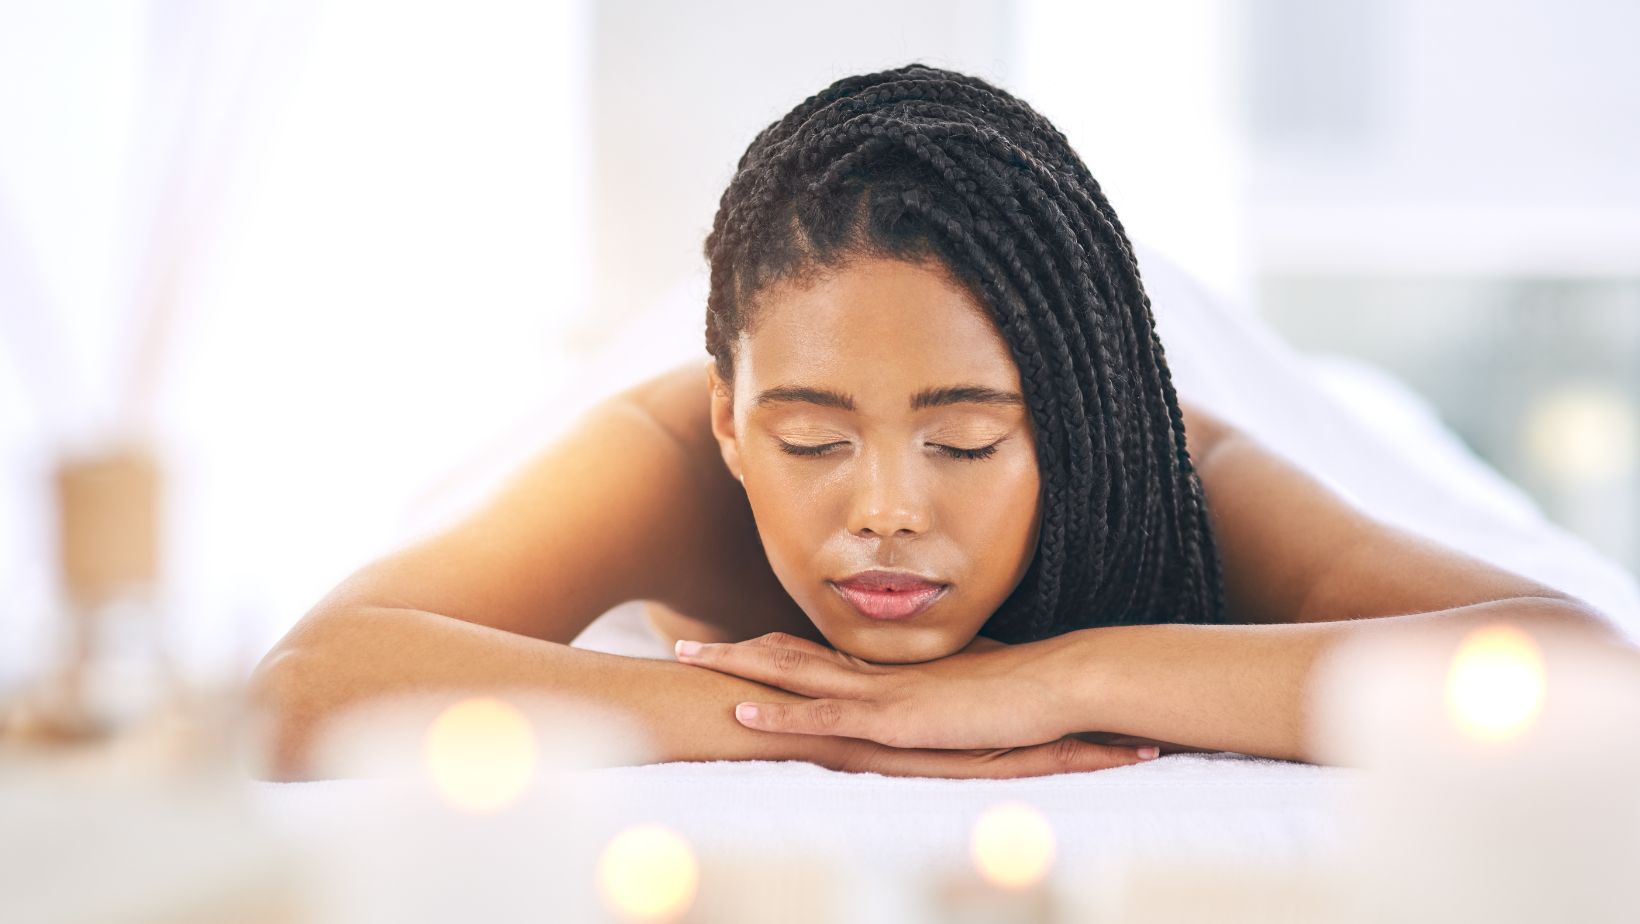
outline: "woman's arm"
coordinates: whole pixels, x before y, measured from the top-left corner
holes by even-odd
[[[1601,616],[1580,602],[1557,598],[1513,598],[1421,614],[1277,625],[1220,625],[1164,624],[1101,627],[1074,631],[1040,643],[1058,650],[1051,673],[1056,687],[1064,691],[1064,727],[1093,727],[1113,733],[1185,743],[1194,748],[1229,751],[1308,762],[1319,762],[1307,737],[1309,693],[1313,672],[1323,651],[1357,633],[1395,633],[1407,638],[1454,644],[1466,631],[1503,621],[1533,633],[1580,633],[1593,644],[1625,645]]]
[[[377,696],[412,691],[447,690],[464,694],[524,690],[554,692],[606,704],[626,713],[650,737],[652,762],[728,760],[800,760],[839,771],[952,778],[1009,778],[1101,769],[1138,762],[1132,749],[1090,743],[1070,737],[1033,746],[954,750],[889,747],[872,741],[837,735],[776,735],[745,727],[734,718],[734,704],[750,699],[779,703],[803,702],[809,698],[745,679],[674,662],[626,657],[574,648],[422,611],[405,609],[355,607],[311,613],[258,668],[252,679],[252,694],[273,721],[264,777],[283,780],[311,779],[328,769],[314,766],[312,749],[328,723],[354,705]]]
[[[676,662],[626,657],[571,647],[424,611],[358,606],[310,613],[258,667],[251,679],[252,698],[271,722],[265,773],[274,779],[307,779],[326,770],[312,765],[312,748],[328,722],[354,705],[381,695],[448,690],[453,693],[555,692],[610,705],[629,715],[651,738],[656,761],[751,759],[829,761],[834,744],[828,740],[779,740],[743,727],[733,719],[733,704],[753,696],[799,701],[805,698],[744,679],[694,669]]]
[[[1314,747],[1307,741],[1310,680],[1324,649],[1362,633],[1392,633],[1397,640],[1456,643],[1460,633],[1506,621],[1540,637],[1577,634],[1592,644],[1617,648],[1640,661],[1640,655],[1600,613],[1580,601],[1563,597],[1516,597],[1419,614],[1283,625],[1147,624],[1089,628],[1026,644],[1001,645],[984,638],[950,657],[915,664],[877,665],[777,632],[748,642],[679,647],[679,657],[693,664],[804,695],[808,702],[744,703],[737,708],[737,719],[750,727],[783,735],[839,735],[904,748],[1019,747],[1066,738],[1115,746],[1149,741],[1167,750],[1222,750],[1314,762]]]
[[[361,567],[316,604],[265,657],[252,678],[253,692],[273,721],[269,772],[284,779],[326,770],[311,766],[311,748],[323,725],[354,704],[380,695],[433,691],[543,691],[583,697],[624,710],[651,735],[659,760],[764,759],[824,759],[829,743],[795,747],[746,730],[732,719],[733,703],[753,693],[803,699],[744,679],[712,676],[672,662],[630,658],[569,647],[569,643],[602,613],[627,600],[665,599],[715,565],[711,556],[724,535],[723,515],[702,483],[695,461],[625,392],[596,404],[510,475],[488,499],[457,521]]]
[[[1358,632],[1436,633],[1451,641],[1470,629],[1501,619],[1528,629],[1586,631],[1596,642],[1623,640],[1612,621],[1582,600],[1369,515],[1290,460],[1202,409],[1193,415],[1212,436],[1195,460],[1224,564],[1228,625],[1171,624],[1121,625],[1080,630],[1044,642],[1058,648],[1072,727],[1186,743],[1195,747],[1304,760],[1314,757],[1304,739],[1306,686],[1324,649]]]

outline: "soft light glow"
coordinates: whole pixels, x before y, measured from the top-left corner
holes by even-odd
[[[1590,386],[1568,386],[1546,396],[1534,405],[1527,418],[1526,440],[1529,451],[1536,462],[1554,476],[1569,480],[1599,479],[1620,476],[1632,470],[1640,456],[1640,427],[1635,423],[1640,410],[1625,397],[1612,391]]]
[[[533,777],[538,757],[535,735],[527,718],[519,709],[500,699],[485,696],[465,699],[444,709],[430,725],[423,746],[424,761],[434,783],[448,801],[459,808],[478,813],[494,812],[512,803],[523,793]]]
[[[1545,693],[1545,676],[1540,650],[1532,638],[1520,630],[1504,623],[1473,630],[1464,638],[1452,660],[1446,682],[1446,698],[1449,715],[1460,728],[1474,738],[1492,741],[1504,741],[1517,736],[1527,729],[1542,710]]]
[[[1022,889],[1035,884],[1045,877],[1053,861],[1055,841],[1051,827],[1042,813],[1029,804],[1014,801],[997,804],[986,810],[974,825],[970,843],[971,857],[980,874],[990,883],[1007,889]]]
[[[598,873],[599,888],[607,903],[628,920],[649,922],[674,920],[691,906],[698,887],[699,873],[697,862],[688,843],[681,835],[661,825],[646,824],[627,828],[615,836],[605,848],[600,858]]]

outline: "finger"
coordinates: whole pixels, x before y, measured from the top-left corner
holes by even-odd
[[[817,699],[798,703],[740,703],[735,710],[736,719],[748,727],[763,731],[870,739],[878,723],[876,707],[862,701],[842,699]]]
[[[844,666],[868,673],[879,673],[883,670],[877,666],[849,654],[802,637],[783,632],[775,631],[752,639],[740,644],[763,647],[782,648],[794,648]]]
[[[791,647],[745,644],[703,644],[691,650],[687,641],[681,639],[674,648],[679,661],[731,674],[811,697],[863,698],[869,695],[872,678],[828,659]]]
[[[1025,748],[1015,749],[1007,758],[1016,761],[1024,767],[1041,772],[1028,775],[1094,771],[1147,762],[1156,757],[1158,752],[1154,747],[1134,747],[1122,745],[1089,743],[1071,736],[1066,736],[1056,740]]]
[[[1107,732],[1075,732],[1073,736],[1092,743],[1114,745],[1137,748],[1156,747],[1159,753],[1166,754],[1186,752],[1203,752],[1208,750],[1140,736],[1133,736]]]
[[[1018,778],[1107,769],[1147,762],[1132,748],[1092,744],[1069,737],[1027,747],[961,751],[934,749],[900,749],[865,741],[857,742],[845,750],[839,768],[855,772],[870,772],[893,776],[917,776],[947,778]]]
[[[835,650],[805,638],[776,630],[741,643],[748,645],[771,647],[790,647],[819,655],[835,654]]]

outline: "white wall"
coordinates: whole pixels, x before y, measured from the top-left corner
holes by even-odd
[[[581,4],[496,0],[459,6],[382,0],[335,0],[320,7],[274,4],[296,33],[221,194],[200,219],[161,178],[130,167],[174,129],[175,110],[148,110],[141,91],[172,58],[148,56],[140,4],[9,5],[0,14],[0,187],[17,206],[4,215],[33,253],[0,282],[4,329],[4,541],[0,545],[0,585],[8,589],[1,670],[44,651],[56,587],[44,477],[57,446],[94,443],[114,429],[140,314],[125,267],[152,250],[146,214],[133,219],[126,206],[157,203],[160,227],[181,212],[182,256],[149,408],[170,476],[165,555],[170,594],[166,615],[186,662],[257,655],[341,577],[401,537],[431,484],[566,386],[572,365],[559,333],[587,309],[588,18]],[[209,9],[229,26],[270,6],[160,3],[156,35],[167,54],[224,42],[223,32],[192,33]],[[186,162],[190,181],[233,152],[213,142],[192,162],[173,150],[159,164]],[[50,378],[23,375],[39,354],[75,359]],[[217,59],[194,79],[216,87],[235,62]]]
[[[837,78],[899,66],[917,60],[1005,82],[1011,75],[1013,4],[1004,0],[910,0],[888,4],[866,0],[841,0],[820,5],[723,0],[677,4],[630,0],[604,0],[596,5],[594,109],[597,156],[594,175],[597,300],[589,341],[613,319],[639,311],[690,276],[707,272],[702,246],[737,161],[758,131]],[[700,305],[701,338],[704,343],[704,305]]]
[[[1063,131],[1099,183],[1130,236],[1173,258],[1234,305],[1244,306],[1252,288],[1244,241],[1247,154],[1239,112],[1242,90],[1238,4],[1221,0],[1175,0],[1165,3],[1137,3],[1126,0],[1023,0],[1018,38],[1019,75],[1015,91]]]
[[[1251,192],[1253,245],[1261,267],[1280,272],[1344,272],[1626,274],[1640,272],[1640,66],[1632,37],[1640,33],[1640,5],[1624,0],[1442,0],[1373,0],[1347,6],[1293,0],[1246,0],[1257,56],[1251,59],[1252,90],[1265,96],[1266,130],[1257,137]],[[1307,100],[1284,88],[1307,85],[1323,88]]]
[[[245,666],[338,580],[373,556],[460,510],[589,402],[682,353],[703,350],[702,243],[736,160],[758,130],[839,76],[920,60],[1005,79],[1011,24],[1006,1],[829,4],[825,9],[737,2],[694,4],[491,1],[459,5],[366,0],[223,6],[155,2],[162,21],[145,22],[143,6],[104,2],[0,8],[0,241],[24,243],[0,268],[6,353],[0,355],[1,586],[6,586],[0,684],[42,661],[51,641],[56,589],[46,478],[58,447],[96,444],[118,426],[142,323],[138,305],[155,222],[182,213],[176,290],[154,360],[153,394],[135,402],[161,443],[170,480],[166,552],[169,630],[187,664]],[[256,107],[221,106],[241,45],[269,15],[289,39]],[[228,147],[208,143],[233,111],[248,112],[241,149],[199,211],[170,209],[161,175],[223,164]],[[214,107],[191,154],[170,148],[189,63],[200,50]]]

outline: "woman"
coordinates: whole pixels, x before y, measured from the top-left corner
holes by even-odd
[[[622,707],[652,733],[660,760],[801,759],[840,769],[934,776],[1022,776],[1132,764],[1166,746],[1310,759],[1302,717],[1305,677],[1324,648],[1352,631],[1453,631],[1499,619],[1618,635],[1601,614],[1572,596],[1369,518],[1283,458],[1176,395],[1130,244],[1098,185],[1058,131],[1021,101],[981,79],[917,64],[837,81],[758,135],[739,162],[704,248],[712,269],[705,338],[712,362],[672,370],[600,403],[464,521],[361,568],[312,609],[260,665],[253,686],[276,718],[275,775],[303,777],[310,739],[331,714],[364,697],[412,689],[552,689]],[[594,618],[626,600],[649,600],[655,628],[678,642],[678,663],[621,657],[567,646]]]

